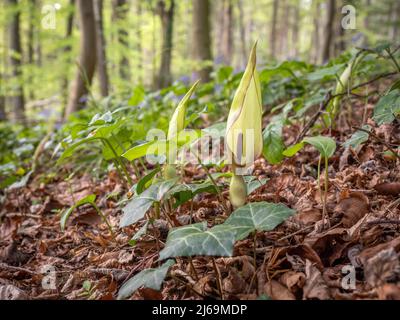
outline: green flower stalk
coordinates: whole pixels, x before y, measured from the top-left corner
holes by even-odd
[[[262,131],[262,112],[261,89],[259,77],[256,67],[256,47],[257,43],[255,43],[250,54],[249,60],[238,88],[233,99],[227,121],[226,138],[227,151],[232,164],[233,175],[230,186],[230,199],[233,206],[238,207],[244,205],[247,195],[245,182],[242,175],[246,168],[253,164],[254,160],[262,153],[263,146]]]
[[[349,63],[346,68],[338,79],[334,94],[335,96],[330,104],[327,109],[329,116],[325,118],[325,124],[328,126],[333,124],[339,112],[341,99],[348,89],[348,88],[352,73],[355,68],[357,64],[362,58],[365,55],[361,54],[362,55],[357,55],[353,57]]]
[[[168,134],[167,139],[170,143],[169,144],[169,153],[168,160],[163,169],[164,179],[171,179],[177,176],[176,172],[176,168],[174,164],[175,158],[176,147],[178,143],[178,138],[179,134],[185,127],[185,120],[187,104],[190,98],[199,82],[198,80],[190,89],[182,99],[179,103],[174,112],[169,123]]]

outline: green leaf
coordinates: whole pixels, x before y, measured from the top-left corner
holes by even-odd
[[[220,227],[219,229],[215,229],[214,228],[207,230],[207,222],[202,222],[172,229],[168,235],[165,247],[160,253],[160,260],[171,257],[203,255],[212,256],[231,256],[233,252],[233,247],[235,239],[235,233],[231,230]]]
[[[400,89],[395,89],[384,96],[380,98],[374,109],[373,120],[379,125],[386,123],[391,123],[400,112]]]
[[[162,167],[158,166],[145,176],[141,179],[139,181],[137,184],[136,189],[137,194],[141,194],[144,190],[148,188],[157,173],[160,172],[161,168]]]
[[[358,130],[352,134],[352,136],[343,143],[343,146],[347,148],[347,147],[351,147],[354,149],[356,148],[368,140],[369,136],[370,135],[366,132],[359,130]],[[362,128],[369,131],[371,130],[371,126],[367,125],[363,125],[363,127]]]
[[[317,69],[316,71],[312,72],[307,75],[307,79],[310,81],[319,81],[324,79],[325,78],[332,78],[336,76],[341,70],[345,65],[346,64],[335,64],[335,65],[328,67]]]
[[[301,143],[298,143],[289,147],[282,152],[283,155],[287,157],[291,157],[293,156],[304,147],[304,142],[299,142]]]
[[[152,150],[156,150],[156,148],[165,148],[166,151],[166,147],[167,141],[165,140],[153,140],[155,141],[146,142],[142,144],[133,147],[122,154],[122,157],[124,157],[130,161],[140,158],[147,155],[150,147],[155,148],[155,149]]]
[[[119,290],[117,300],[124,299],[131,296],[135,291],[141,287],[150,288],[156,290],[160,290],[162,284],[169,269],[176,262],[171,258],[158,268],[152,268],[144,270],[140,272],[126,282]]]
[[[172,179],[166,181],[160,182],[152,185],[142,193],[136,196],[134,196],[122,210],[123,211],[123,215],[120,221],[120,228],[125,227],[130,225],[138,221],[143,218],[148,210],[150,209],[154,202],[160,202],[163,198],[166,193],[175,185],[177,179]]]
[[[224,223],[215,227],[210,230],[221,228],[224,230],[232,230],[235,234],[235,240],[241,240],[247,237],[251,233],[257,231],[269,231],[274,229],[278,225],[295,213],[295,211],[282,204],[278,204],[265,202],[254,202],[246,205],[235,210]]]
[[[147,231],[148,223],[149,223],[147,220],[146,222],[134,235],[128,243],[128,244],[132,246],[136,245],[137,240],[141,238]]]
[[[276,132],[272,131],[264,131],[263,138],[263,155],[267,160],[269,163],[273,164],[277,164],[281,162],[283,158],[284,158],[283,153],[285,146],[281,137]]]
[[[141,85],[137,85],[139,86],[134,87],[132,95],[128,102],[129,105],[132,106],[136,106],[140,104],[144,99],[145,95],[145,91],[143,86]]]
[[[173,207],[176,208],[184,203],[188,201],[198,194],[206,192],[208,193],[212,193],[216,194],[218,192],[213,184],[209,179],[203,182],[198,184],[181,184],[177,185],[168,192],[173,195],[177,199]]]
[[[66,210],[61,213],[60,223],[61,227],[61,230],[64,231],[65,229],[66,224],[69,217],[74,210],[79,207],[86,204],[95,204],[96,195],[95,194],[91,194],[77,201],[74,205],[70,207]]]
[[[266,182],[270,179],[266,178],[260,179],[260,180],[256,177],[253,176],[247,177],[248,176],[244,177],[247,184],[247,195],[251,194],[254,191],[260,187],[266,184]]]
[[[326,158],[330,158],[334,153],[336,149],[336,142],[331,138],[323,136],[317,136],[313,137],[305,137],[303,141],[310,144],[316,148],[320,153],[322,157]]]

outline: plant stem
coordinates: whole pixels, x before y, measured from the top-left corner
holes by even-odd
[[[115,158],[119,165],[122,169],[126,177],[129,184],[129,189],[133,184],[133,182],[130,176],[124,163],[123,163],[113,147],[109,140],[105,138],[101,138],[107,145],[111,150],[113,153]]]
[[[216,264],[215,259],[213,256],[212,258],[211,258],[214,270],[216,274],[217,284],[218,289],[220,294],[221,300],[224,300],[224,297],[222,287],[222,281],[220,271]]]
[[[324,222],[325,224],[325,219],[327,216],[327,204],[328,186],[328,182],[329,178],[328,173],[328,158],[326,157],[324,157],[325,163],[325,179],[324,183],[325,187],[324,194]],[[328,219],[327,218],[328,222],[328,227],[330,227],[330,220]]]
[[[190,266],[193,271],[196,281],[200,280],[199,279],[198,273],[197,272],[194,266],[192,257],[189,257],[189,262]]]
[[[92,203],[92,204],[96,211],[100,216],[102,219],[106,224],[113,238],[115,237],[115,235],[111,225],[105,216],[98,207],[95,203]]]
[[[398,72],[400,72],[400,67],[398,63],[390,50],[390,48],[386,49],[386,50],[391,60],[394,62],[395,66],[396,67]]]

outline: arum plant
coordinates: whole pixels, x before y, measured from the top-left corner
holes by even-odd
[[[354,56],[352,58],[343,72],[339,78],[338,78],[334,94],[334,97],[330,103],[327,108],[328,116],[324,118],[325,124],[328,126],[334,124],[335,119],[339,112],[340,108],[340,103],[343,96],[349,89],[350,81],[352,73],[359,61],[365,56],[365,52],[361,51]]]
[[[297,152],[303,148],[305,143],[311,144],[313,146],[319,151],[320,155],[318,163],[317,174],[318,188],[320,196],[322,195],[320,183],[321,162],[324,160],[324,171],[325,175],[324,180],[324,193],[323,198],[321,197],[323,205],[323,222],[327,216],[327,210],[326,208],[329,178],[328,173],[328,162],[329,158],[333,155],[336,149],[336,142],[332,138],[324,136],[316,136],[314,137],[308,137],[304,138],[301,142],[294,145],[286,149],[283,153],[285,156],[290,157],[294,156]]]
[[[243,175],[247,167],[253,163],[255,158],[261,155],[263,149],[262,126],[262,111],[261,90],[259,76],[256,67],[256,47],[257,43],[255,43],[251,51],[247,65],[237,90],[233,99],[227,121],[226,134],[226,141],[228,157],[232,164],[232,172],[233,174],[230,185],[230,201],[235,209],[245,204],[247,194],[245,181]]]
[[[175,110],[173,115],[169,123],[168,134],[167,138],[170,143],[169,146],[169,155],[171,156],[166,159],[171,161],[168,162],[175,162],[176,147],[178,143],[178,137],[179,133],[183,131],[185,127],[185,122],[186,110],[188,102],[191,96],[199,82],[199,80],[193,84],[193,85],[180,102]],[[176,177],[176,169],[175,165],[167,162],[167,163],[164,167],[164,177],[167,179],[172,179]]]

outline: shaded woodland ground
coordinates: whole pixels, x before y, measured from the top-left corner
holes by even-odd
[[[348,35],[338,36],[340,1],[312,1],[314,14],[322,10],[328,18],[313,24],[317,36],[309,49],[299,43],[291,49],[293,59],[283,53],[290,42],[277,17],[284,12],[277,1],[270,1],[268,54],[263,50],[264,40],[260,37],[256,64],[250,68],[255,46],[247,61],[253,33],[243,33],[247,22],[257,24],[261,20],[240,15],[257,10],[245,1],[223,1],[224,24],[219,51],[225,61],[220,66],[212,62],[211,27],[200,27],[213,13],[208,12],[215,2],[193,0],[191,5],[194,27],[192,38],[197,66],[178,80],[177,66],[170,69],[174,14],[181,19],[185,8],[180,1],[149,2],[153,7],[136,6],[136,17],[160,16],[161,48],[167,47],[152,70],[151,83],[137,81],[135,70],[147,70],[146,59],[133,60],[121,55],[105,57],[112,49],[97,45],[110,40],[107,27],[103,30],[99,13],[110,11],[110,4],[99,1],[71,1],[80,17],[81,45],[61,46],[63,53],[80,55],[78,67],[69,59],[67,63],[74,72],[66,72],[56,81],[72,85],[52,102],[41,100],[46,106],[37,112],[23,100],[40,101],[29,96],[29,80],[13,87],[18,94],[1,91],[7,102],[3,117],[14,120],[1,122],[0,194],[0,299],[212,299],[322,299],[352,300],[357,299],[400,299],[400,259],[399,178],[400,110],[398,24],[398,2],[384,1],[380,15],[369,14],[363,1],[354,3],[369,19],[361,43],[354,44]],[[236,175],[232,167],[223,163],[197,164],[189,162],[177,165],[172,178],[166,173],[166,165],[151,164],[138,149],[146,143],[147,131],[157,128],[165,132],[216,129],[218,139],[227,139],[227,120],[236,92],[242,89],[243,70],[246,64],[253,77],[259,72],[261,110],[263,153],[250,165],[246,178],[245,205],[232,207],[231,182]],[[255,203],[281,207],[287,215],[271,225],[257,224],[240,238],[236,233],[231,254],[209,245],[205,237],[196,242],[205,245],[183,252],[174,252],[171,236],[175,230],[203,222],[206,233],[224,224],[241,209],[245,210]],[[304,20],[297,16],[309,9],[295,1],[283,4],[293,9],[292,37],[296,38],[296,24]],[[21,67],[21,59],[11,57],[12,78],[35,76]],[[377,39],[368,38],[388,11],[392,23]],[[124,46],[129,28],[123,23],[116,27],[113,40]],[[127,21],[125,1],[115,1],[113,19]],[[182,124],[171,116],[185,100]],[[193,83],[191,78],[203,80],[189,96],[185,95]],[[48,84],[41,94],[46,95],[60,85]],[[19,20],[11,11],[11,25],[18,29]],[[254,104],[242,102],[257,118]],[[244,28],[233,29],[232,15]],[[9,50],[18,51],[18,43],[11,41]],[[269,207],[261,207],[261,214],[270,215]],[[111,73],[108,61],[118,62]],[[75,11],[65,11],[68,22]],[[174,27],[182,29],[183,21],[179,19]],[[22,1],[7,1],[20,8]],[[149,39],[143,38],[139,44],[149,45]],[[82,22],[85,13],[93,18]]]

